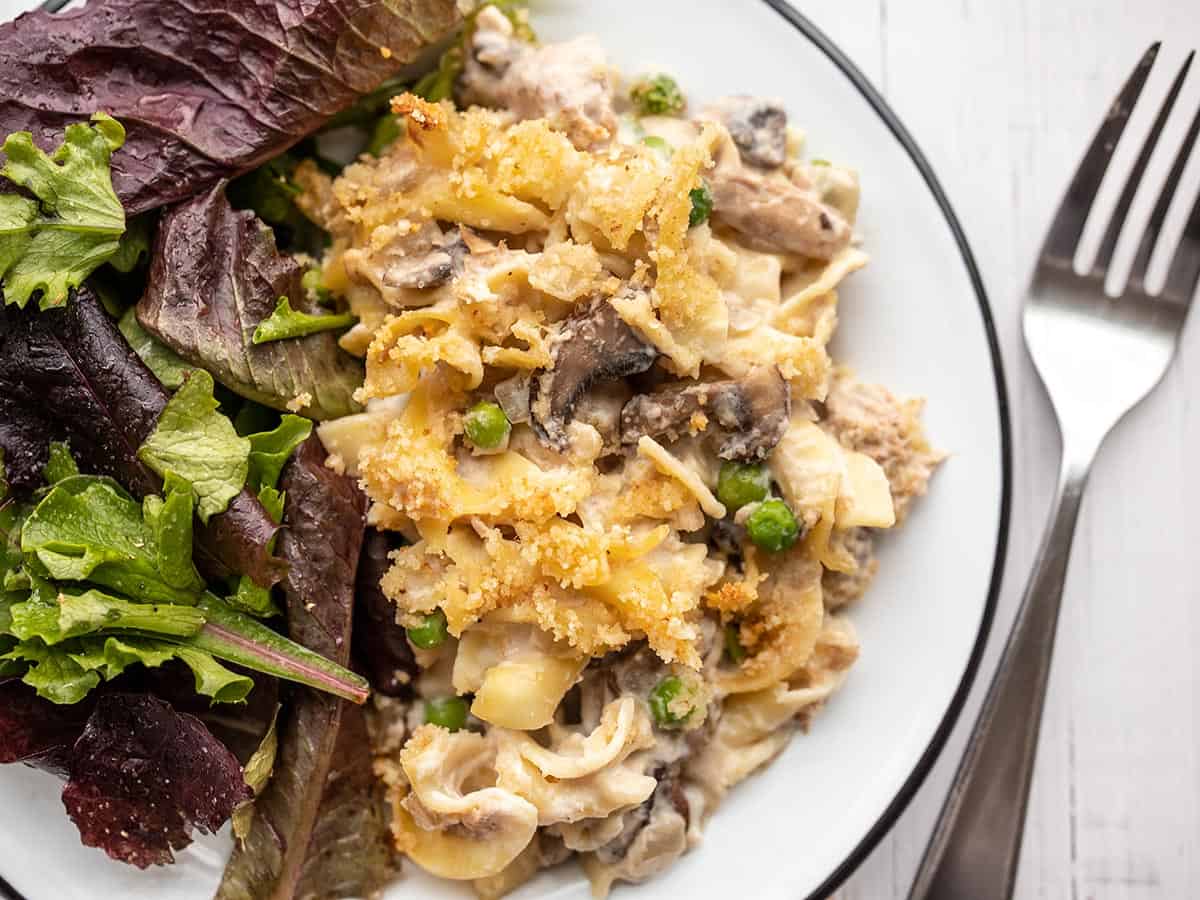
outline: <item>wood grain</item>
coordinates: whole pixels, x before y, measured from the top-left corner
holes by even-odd
[[[1129,69],[1153,39],[1165,42],[1147,97],[1157,100],[1188,49],[1200,46],[1200,15],[1193,0],[798,0],[796,4],[849,54],[887,97],[932,160],[973,242],[995,310],[1013,406],[1016,479],[1012,537],[1001,610],[981,678],[954,737],[927,782],[894,830],[836,896],[841,900],[892,900],[906,895],[1036,549],[1057,463],[1057,433],[1044,395],[1019,340],[1019,307],[1026,278],[1052,211],[1090,135]],[[1200,575],[1193,567],[1200,530],[1186,511],[1200,504],[1200,478],[1192,450],[1200,440],[1200,328],[1193,326],[1165,383],[1111,436],[1093,477],[1076,541],[1041,740],[1017,892],[1019,898],[1154,900],[1200,897]],[[1200,77],[1194,73],[1164,144],[1168,149],[1200,99]],[[1129,128],[1132,135],[1147,121],[1151,110],[1142,109]],[[1164,152],[1146,181],[1157,191]],[[1200,165],[1192,165],[1189,186],[1200,180]],[[1134,210],[1144,214],[1152,198],[1143,197]],[[1126,141],[1117,159],[1133,155]]]

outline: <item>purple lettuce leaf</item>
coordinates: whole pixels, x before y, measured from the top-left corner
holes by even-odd
[[[253,673],[255,686],[244,702],[236,705],[215,703],[195,691],[194,678],[186,667],[174,662],[158,668],[134,668],[124,675],[117,685],[125,692],[146,692],[166,701],[176,710],[196,717],[226,746],[243,765],[259,746],[273,720],[280,696],[280,683],[278,679],[261,673]],[[248,671],[232,665],[238,672]]]
[[[69,769],[72,747],[83,730],[93,706],[92,697],[75,705],[59,705],[38,697],[33,690],[16,679],[0,682],[0,764],[24,763],[65,777]]]
[[[137,675],[120,679],[120,691],[103,690],[74,705],[58,705],[37,697],[34,691],[16,680],[0,683],[0,763],[24,763],[66,778],[62,800],[85,845],[100,848],[115,859],[143,867],[173,862],[173,852],[189,845],[193,828],[213,833],[228,819],[236,805],[250,798],[239,761],[197,717],[176,711],[167,701],[142,693],[127,693],[140,682]],[[256,730],[255,720],[234,723],[237,714],[226,710],[226,730]],[[268,691],[262,701],[274,701]]]
[[[364,540],[358,569],[353,641],[353,656],[368,677],[374,690],[387,696],[405,698],[412,697],[412,681],[417,673],[417,666],[404,628],[396,622],[396,608],[394,602],[384,594],[380,582],[391,564],[388,554],[395,547],[387,533],[368,527]]]
[[[123,337],[92,291],[85,287],[63,308],[43,311],[0,305],[0,441],[8,480],[16,492],[26,495],[41,484],[50,440],[67,440],[76,459],[85,471],[113,477],[138,498],[161,490],[161,479],[137,458],[137,449],[152,431],[169,395]],[[269,554],[267,544],[278,528],[255,497],[244,489],[223,514],[213,516],[206,527],[198,528],[197,562],[210,576],[240,572],[266,585],[280,579],[283,565]]]
[[[111,858],[143,868],[174,862],[173,852],[189,846],[193,829],[212,834],[228,820],[234,808],[252,797],[237,759],[196,717],[176,712],[167,702],[149,695],[111,694],[100,697],[71,753],[70,776],[62,794],[65,808],[79,829],[83,844],[103,849]]]
[[[113,184],[129,215],[181,200],[276,156],[419,56],[423,48],[446,37],[461,20],[454,0],[251,0],[234,4],[212,0],[92,0],[86,6],[61,13],[30,12],[0,26],[0,136],[27,129],[47,151],[56,144],[66,124],[84,119],[103,109],[126,126],[127,143],[113,158]]]
[[[392,875],[394,863],[382,800],[373,772],[363,710],[347,702],[309,690],[296,690],[280,728],[280,747],[272,780],[256,802],[252,827],[244,843],[236,847],[217,895],[218,900],[289,900],[295,896],[318,900],[373,895]],[[284,471],[281,487],[286,493],[285,530],[280,537],[280,551],[290,566],[284,582],[290,637],[344,665],[349,659],[356,574],[364,528],[365,501],[352,480],[323,466],[327,454],[315,434],[304,443]]]
[[[299,446],[283,471],[279,488],[285,493],[284,521],[287,525],[279,539],[279,553],[289,565],[283,584],[286,593],[289,637],[345,666],[349,661],[355,579],[364,533],[367,500],[352,478],[324,466],[328,453],[315,433]]]
[[[293,400],[303,398],[302,413],[316,419],[336,418],[360,410],[353,396],[364,376],[362,363],[339,348],[336,333],[327,332],[255,345],[252,340],[259,325],[271,316],[282,296],[304,312],[311,312],[302,283],[303,269],[296,259],[277,251],[274,232],[251,212],[232,209],[222,184],[167,211],[162,217],[154,250],[147,290],[136,308],[139,323],[184,360],[207,369],[216,379],[241,396],[278,410],[294,409]]]

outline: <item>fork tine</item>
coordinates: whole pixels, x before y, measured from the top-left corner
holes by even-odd
[[[1070,266],[1109,162],[1122,135],[1135,105],[1144,87],[1162,43],[1154,42],[1138,63],[1107,114],[1077,170],[1060,205],[1043,247],[1042,257]]]
[[[1140,242],[1130,274],[1130,285],[1139,291],[1145,292],[1145,281],[1153,253],[1159,239],[1162,228],[1200,132],[1200,109],[1191,124],[1164,184]],[[1196,216],[1194,211],[1189,224],[1195,240]],[[1180,247],[1179,255],[1183,254],[1188,239],[1185,233],[1184,243]],[[1182,263],[1177,254],[1172,274]]]
[[[1165,297],[1185,304],[1190,303],[1200,281],[1200,197],[1199,195],[1190,215],[1180,244],[1175,254],[1163,293]]]
[[[1195,56],[1194,50],[1186,58],[1167,95],[1144,142],[1141,150],[1114,210],[1095,260],[1093,273],[1103,279],[1111,263],[1129,212],[1152,156],[1186,79]]]

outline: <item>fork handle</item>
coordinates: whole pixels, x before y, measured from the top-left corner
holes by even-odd
[[[1012,896],[1062,593],[1080,505],[1095,451],[1076,453],[1064,443],[1061,469],[1047,530],[1003,654],[909,896],[909,900],[1007,900]]]

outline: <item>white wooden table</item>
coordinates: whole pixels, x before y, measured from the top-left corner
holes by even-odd
[[[898,111],[934,164],[969,234],[986,280],[1004,350],[1013,413],[1015,477],[1013,524],[1002,604],[984,668],[954,738],[899,824],[836,896],[841,900],[890,900],[905,897],[1018,600],[1038,539],[1057,463],[1057,437],[1045,398],[1020,344],[1018,314],[1023,285],[1053,209],[1100,117],[1139,55],[1157,38],[1166,42],[1149,93],[1157,103],[1187,50],[1200,45],[1199,0],[792,0],[850,55]],[[1077,536],[1042,735],[1017,892],[1019,898],[1174,900],[1200,897],[1200,564],[1200,528],[1188,512],[1200,506],[1200,327],[1194,321],[1175,366],[1160,389],[1109,439],[1094,475]],[[1164,146],[1200,103],[1200,73],[1195,71],[1181,100],[1181,113]],[[1193,165],[1189,185],[1200,181],[1200,165]]]

